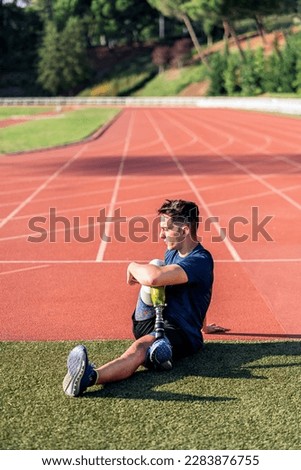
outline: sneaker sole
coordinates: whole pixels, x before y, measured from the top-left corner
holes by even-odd
[[[167,371],[172,369],[173,367],[173,365],[171,361],[169,360],[165,362],[160,365],[161,369]]]
[[[80,383],[82,378],[84,374],[86,363],[85,358],[83,358],[81,362],[80,366],[76,372],[73,376],[68,372],[65,377],[63,383],[63,389],[66,395],[73,397],[76,397],[81,395],[79,391],[80,389]]]

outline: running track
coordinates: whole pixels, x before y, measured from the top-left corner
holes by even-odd
[[[163,256],[164,246],[156,238],[156,228],[151,224],[157,209],[165,198],[181,198],[194,200],[199,204],[203,219],[200,229],[202,241],[215,257],[215,282],[213,300],[208,315],[208,321],[218,323],[230,329],[229,333],[208,338],[255,339],[301,338],[300,292],[301,280],[301,173],[301,120],[236,110],[160,109],[125,109],[100,138],[90,142],[47,151],[0,157],[1,192],[0,217],[1,340],[75,340],[131,338],[131,315],[139,287],[126,285],[126,270],[129,260],[144,261]],[[100,223],[97,219],[102,209],[108,217],[121,216],[121,221]],[[256,225],[266,217],[270,217],[264,227],[268,236],[256,232]],[[33,231],[33,217],[41,232]],[[86,242],[77,240],[76,227],[79,234]],[[70,221],[70,232],[63,229]],[[42,234],[46,240],[38,242]]]

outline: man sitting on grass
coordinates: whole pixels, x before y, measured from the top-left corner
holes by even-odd
[[[136,307],[132,317],[135,340],[131,346],[118,358],[97,368],[89,362],[86,347],[78,344],[70,353],[67,362],[68,371],[63,383],[64,392],[69,396],[75,397],[82,395],[86,388],[98,384],[104,384],[125,379],[131,376],[141,365],[158,370],[167,370],[171,368],[174,360],[193,354],[202,349],[203,343],[202,329],[204,321],[211,299],[213,279],[213,260],[211,254],[198,242],[197,233],[199,218],[199,211],[197,205],[193,202],[181,200],[166,200],[157,212],[160,216],[160,237],[165,243],[167,248],[164,263],[157,260],[148,264],[142,264],[135,262],[130,263],[127,270],[127,282],[130,286],[139,283],[141,287]],[[165,335],[163,339],[155,339],[155,310],[150,300],[150,286],[165,286],[166,306],[163,311]],[[208,332],[224,331],[214,324]]]

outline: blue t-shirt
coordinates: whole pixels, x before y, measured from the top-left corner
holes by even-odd
[[[213,260],[211,255],[200,243],[185,257],[181,257],[177,250],[167,250],[165,254],[165,263],[168,265],[173,264],[177,264],[186,272],[188,279],[188,283],[166,286],[166,301],[167,305],[164,311],[164,317],[173,324],[181,329],[186,335],[188,340],[191,344],[193,350],[196,351],[200,349],[203,343],[203,338],[201,330],[205,316],[211,300],[213,279]]]

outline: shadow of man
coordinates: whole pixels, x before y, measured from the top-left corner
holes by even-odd
[[[121,382],[107,384],[97,389],[88,391],[83,395],[87,398],[91,397],[108,398],[118,398],[163,401],[200,402],[220,402],[237,400],[237,397],[204,395],[201,386],[198,391],[194,386],[192,394],[188,385],[183,384],[188,377],[198,379],[208,377],[216,378],[266,380],[266,376],[258,374],[258,370],[263,371],[268,368],[275,367],[301,366],[299,361],[283,364],[279,363],[279,356],[295,356],[300,358],[301,348],[301,342],[297,341],[277,342],[255,342],[249,343],[217,342],[213,341],[206,343],[203,351],[199,353],[176,362],[172,370],[168,372],[149,371],[141,368],[130,378]],[[264,364],[252,364],[264,358],[271,358]],[[159,390],[169,387],[180,391]]]

